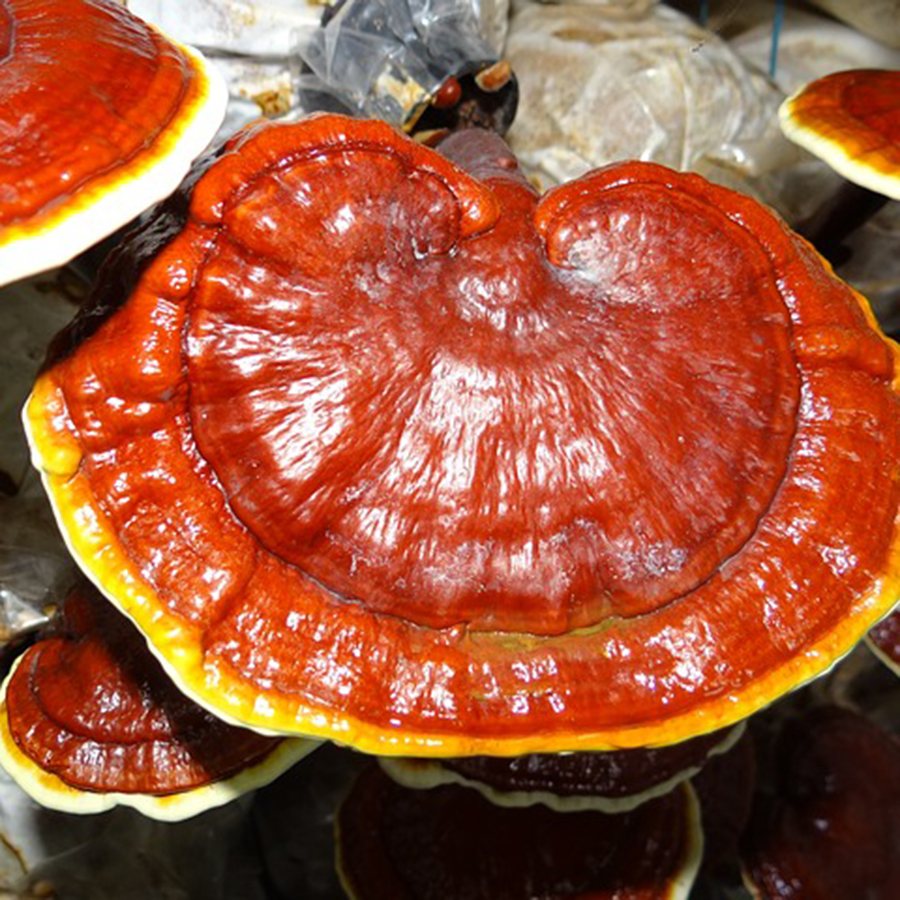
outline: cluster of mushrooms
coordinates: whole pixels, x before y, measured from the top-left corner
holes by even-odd
[[[224,115],[225,90],[199,54],[168,40],[109,0],[1,0],[0,279],[4,284],[64,262],[161,200],[111,253],[83,310],[54,343],[23,415],[30,446],[67,545],[86,576],[47,632],[15,662],[0,708],[0,762],[44,805],[84,813],[124,803],[163,819],[186,818],[270,781],[326,740],[385,758],[348,797],[340,822],[345,885],[356,897],[401,897],[415,876],[391,874],[379,841],[427,840],[429,815],[415,810],[424,786],[464,785],[446,796],[447,815],[472,823],[449,852],[466,858],[499,833],[518,846],[554,840],[553,858],[605,841],[646,868],[641,897],[685,897],[699,865],[698,801],[685,780],[740,744],[744,719],[827,670],[871,631],[882,652],[900,657],[900,622],[887,617],[900,597],[900,407],[897,346],[882,335],[867,305],[803,239],[757,202],[692,175],[637,161],[609,166],[538,196],[499,137],[471,127],[427,147],[382,122],[316,114],[293,124],[255,123],[192,166]],[[785,105],[785,130],[872,188],[899,196],[900,151],[887,140],[900,119],[898,73],[858,73],[817,86]],[[588,868],[578,876],[592,890],[621,881]],[[444,896],[470,896],[448,873]],[[773,862],[748,863],[763,885]],[[372,828],[384,815],[407,830]]]

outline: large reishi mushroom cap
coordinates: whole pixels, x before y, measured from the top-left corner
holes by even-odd
[[[59,344],[26,409],[33,452],[74,555],[108,595],[140,624],[182,689],[220,714],[262,729],[328,736],[370,751],[414,755],[500,755],[670,743],[732,723],[821,671],[852,647],[897,598],[898,421],[894,346],[879,333],[865,303],[772,214],[743,196],[654,165],[630,163],[601,170],[538,198],[501,143],[485,133],[466,133],[443,144],[444,155],[414,144],[384,124],[318,115],[293,126],[261,126],[237,138],[109,264],[91,309]]]
[[[179,693],[164,674],[137,630],[89,586],[79,583],[66,598],[62,619],[16,661],[0,692],[0,762],[13,778],[41,804],[72,813],[97,813],[123,803],[151,817],[166,820],[184,819],[229,801],[272,780],[318,746],[315,742],[267,737],[223,723]]]
[[[227,94],[222,79],[197,52],[174,43],[110,0],[0,0],[0,285],[64,263],[172,192],[184,177],[192,161],[210,142],[224,116]]]
[[[822,159],[845,178],[868,189],[900,200],[900,71],[870,69],[836,72],[808,84],[783,103],[779,113],[782,129],[788,138]]]

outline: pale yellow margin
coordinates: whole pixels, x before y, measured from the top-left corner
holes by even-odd
[[[900,199],[900,172],[889,174],[867,166],[864,161],[850,156],[838,140],[819,134],[807,127],[797,124],[793,114],[793,104],[803,90],[796,93],[783,102],[779,109],[779,121],[783,134],[791,141],[825,162],[846,179],[864,187],[893,199]]]
[[[476,790],[487,800],[499,807],[518,808],[542,804],[559,813],[593,810],[609,814],[629,812],[646,802],[666,795],[701,771],[705,762],[686,768],[664,781],[636,794],[621,797],[593,796],[563,796],[547,791],[502,791],[486,783],[469,778],[445,767],[437,760],[394,757],[379,757],[378,762],[385,773],[395,782],[409,789],[430,789],[447,784],[454,784]],[[746,723],[741,722],[707,753],[707,759],[726,753],[735,746],[746,730]]]
[[[198,99],[187,120],[177,123],[172,132],[164,133],[119,176],[113,187],[105,185],[93,190],[89,184],[69,202],[62,203],[43,228],[36,230],[10,228],[0,247],[0,286],[63,264],[127,223],[157,202],[171,195],[186,175],[192,162],[208,146],[224,119],[228,97],[227,85],[221,73],[196,50],[165,38],[191,60],[200,79]]]
[[[689,782],[685,782],[680,788],[685,792],[686,804],[686,851],[679,870],[660,900],[688,900],[702,863],[704,848],[701,808],[695,791]],[[352,900],[366,900],[365,895],[357,892],[346,873],[340,829],[340,815],[335,817],[335,869],[344,892]]]
[[[704,839],[701,808],[696,792],[690,782],[685,782],[682,788],[686,796],[686,818],[687,840],[686,854],[682,865],[671,885],[665,900],[688,900],[700,869],[704,852]]]
[[[74,788],[55,775],[42,769],[19,749],[9,729],[5,699],[8,683],[23,657],[18,658],[0,688],[0,764],[19,786],[42,806],[68,813],[91,814],[104,812],[118,805],[128,806],[153,819],[172,822],[183,820],[228,803],[242,795],[269,783],[321,745],[317,742],[287,738],[260,762],[230,778],[177,794],[163,795],[112,792],[106,793],[88,791]]]

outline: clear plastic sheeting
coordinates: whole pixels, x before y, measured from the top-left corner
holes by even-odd
[[[894,202],[888,204],[860,228],[844,241],[850,252],[849,260],[837,269],[839,275],[847,280],[869,300],[883,329],[895,339],[900,339],[900,233],[900,203]]]
[[[0,421],[0,597],[0,645],[45,621],[54,604],[73,577],[74,566],[60,537],[38,476],[31,466],[21,420],[21,412],[50,339],[74,314],[76,306],[55,274],[50,274],[12,284],[0,290]]]
[[[124,0],[124,5],[135,14],[156,26],[176,40],[198,47],[217,65],[226,77],[231,98],[226,123],[222,131],[226,134],[262,114],[279,115],[297,107],[297,97],[293,91],[292,78],[299,63],[294,54],[294,43],[299,30],[318,27],[327,6],[319,0],[177,0]]]
[[[260,879],[257,851],[248,834],[247,815],[250,802],[248,797],[181,823],[161,823],[122,807],[97,816],[75,816],[40,808],[0,769],[0,843],[9,853],[8,866],[0,870],[0,896],[64,900],[262,900],[269,898]]]
[[[311,72],[300,76],[300,91],[334,99],[333,108],[368,117],[379,118],[397,125],[413,120],[447,78],[475,71],[496,60],[496,51],[483,36],[477,8],[464,0],[345,0],[321,28],[300,31],[296,50]]]
[[[231,97],[223,135],[261,115],[305,114],[321,108],[383,118],[400,125],[413,116],[447,77],[497,59],[506,40],[510,0],[352,0],[330,3],[325,0],[178,0],[123,0],[126,7],[173,38],[201,49],[225,74]]]
[[[774,82],[786,94],[792,94],[811,81],[841,70],[860,68],[900,69],[900,51],[822,15],[789,7],[785,11],[779,38]],[[850,257],[836,269],[838,273],[870,300],[883,328],[893,336],[900,335],[900,210],[900,204],[892,203],[861,226],[844,241]],[[752,187],[760,198],[778,210],[787,220],[795,225],[814,215],[819,207],[839,188],[842,179],[823,162],[805,152],[799,152],[796,163],[755,180]],[[772,22],[763,18],[751,27],[734,35],[730,44],[748,64],[759,71],[767,71],[769,64]]]
[[[21,422],[21,410],[30,391],[37,371],[44,358],[48,342],[73,316],[77,308],[76,299],[67,295],[65,286],[52,272],[38,277],[13,283],[0,290],[0,428],[0,497],[15,493],[19,484],[31,471],[29,453]]]
[[[508,30],[510,11],[510,0],[473,0],[474,7],[477,11],[481,35],[493,50],[496,55],[502,56],[505,48]]]
[[[227,53],[261,59],[288,58],[292,52],[295,29],[318,25],[327,4],[319,0],[177,0],[125,0],[123,5],[143,19],[157,26],[169,36],[215,55]]]
[[[791,94],[809,82],[833,72],[856,68],[900,68],[900,49],[891,48],[840,23],[816,14],[788,7],[784,13],[778,40],[778,48],[773,77],[775,84],[786,94]],[[751,67],[760,72],[769,72],[772,41],[772,23],[769,19],[735,35],[731,42],[733,48]]]
[[[876,38],[883,43],[900,48],[900,0],[810,0],[814,5],[842,20],[859,30]]]
[[[693,169],[706,157],[746,175],[780,165],[785,154],[792,153],[778,132],[775,113],[782,96],[763,76],[749,69],[724,41],[675,10],[662,6],[625,13],[621,10],[608,14],[602,6],[569,4],[548,6],[531,4],[518,9],[511,22],[507,55],[519,79],[521,106],[508,138],[521,161],[548,184],[571,179],[594,167],[630,157],[657,162],[679,169]]]

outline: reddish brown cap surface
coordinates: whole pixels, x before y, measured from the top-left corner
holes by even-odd
[[[838,898],[866,898],[888,900],[900,896],[900,744],[857,713],[830,707],[813,711],[788,724],[781,739],[777,760],[777,781],[771,795],[759,797],[746,835],[743,852],[747,880],[761,900],[834,900]]]
[[[0,759],[11,775],[43,804],[71,812],[99,812],[117,803],[135,806],[150,817],[180,819],[225,802],[269,781],[316,746],[312,742],[266,737],[224,724],[177,692],[135,628],[92,589],[82,585],[67,597],[63,617],[50,634],[26,651],[5,683],[0,706]]]
[[[695,801],[687,786],[629,812],[611,816],[595,811],[560,813],[542,806],[514,809],[496,807],[475,791],[450,785],[428,790],[413,790],[396,785],[375,767],[362,773],[339,812],[337,821],[338,869],[346,891],[353,900],[482,900],[524,900],[538,896],[577,900],[682,900],[688,896],[698,867],[702,844]]]
[[[822,159],[848,180],[893,198],[900,199],[900,72],[885,70],[849,70],[832,74],[811,83],[784,102],[780,111],[782,129],[788,138]]]
[[[0,284],[64,263],[174,190],[192,162],[211,140],[224,115],[226,94],[222,80],[196,52],[173,43],[110,0],[0,0]]]
[[[255,727],[326,736],[376,752],[410,755],[502,755],[671,743],[732,723],[827,668],[897,601],[900,437],[894,352],[861,299],[770,211],[695,176],[635,162],[601,170],[538,198],[522,179],[510,154],[487,135],[465,133],[437,154],[382,124],[319,115],[292,126],[265,125],[241,134],[110,263],[89,311],[64,340],[36,387],[26,412],[32,447],[72,551],[94,580],[144,629],[184,691],[222,714]]]

